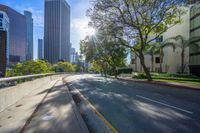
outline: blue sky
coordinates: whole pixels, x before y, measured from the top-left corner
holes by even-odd
[[[86,17],[86,10],[89,9],[90,5],[89,0],[66,0],[70,6],[71,8],[71,37],[72,47],[75,47],[78,52],[79,48],[79,45],[80,39],[84,39],[84,38],[90,30],[88,27],[88,23],[89,19],[90,18]],[[34,25],[34,58],[38,57],[37,56],[37,39],[39,38],[43,38],[44,16],[44,0],[1,0],[1,2],[0,3],[8,6],[14,9],[23,14],[23,11],[26,10],[30,11],[33,13]]]

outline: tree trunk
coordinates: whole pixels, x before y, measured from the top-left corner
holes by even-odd
[[[163,48],[160,48],[160,73],[164,72],[163,71],[162,66],[164,53],[163,55]]]
[[[152,81],[152,78],[150,73],[145,64],[144,55],[141,53],[139,57],[140,58],[140,62],[143,68],[146,75],[148,81]]]
[[[152,72],[154,71],[154,56],[155,55],[151,54],[151,60]]]
[[[137,73],[137,55],[135,55],[135,70]]]
[[[181,58],[181,73],[184,73],[184,61],[185,55],[185,51],[186,50],[182,49]]]

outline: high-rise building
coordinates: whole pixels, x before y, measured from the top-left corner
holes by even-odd
[[[43,39],[38,39],[38,59],[44,59],[44,46]]]
[[[190,4],[194,4],[200,1],[198,0],[188,0],[189,5]]]
[[[28,11],[24,11],[24,15],[26,18],[26,24],[27,28],[26,35],[27,40],[25,41],[27,41],[26,44],[26,60],[33,60],[33,22],[32,13]]]
[[[44,58],[50,62],[51,63],[55,63],[59,61],[60,60],[70,61],[70,7],[66,1],[64,0],[45,0],[45,10],[44,29]]]
[[[76,62],[76,53],[75,48],[71,48],[70,54],[71,52],[70,59],[71,57],[70,62],[73,64],[77,63]]]
[[[200,37],[200,3],[198,4],[196,4],[191,7],[190,14],[190,38],[196,37]],[[190,62],[189,60],[190,71],[193,75],[194,74],[200,75],[200,50],[195,48],[190,48]],[[194,43],[199,44],[200,47],[200,39],[198,39],[193,42]]]
[[[21,14],[9,7],[4,5],[0,4],[0,11],[4,11],[7,15],[9,19],[9,45],[9,65],[17,63],[26,59],[26,20],[25,16]]]
[[[0,77],[4,77],[6,69],[6,54],[7,40],[7,35],[6,37],[7,33],[6,31],[0,31]]]
[[[0,11],[0,31],[5,31],[6,37],[6,64],[8,67],[9,63],[9,19],[6,13],[2,11]]]

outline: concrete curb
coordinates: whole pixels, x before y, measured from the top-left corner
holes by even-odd
[[[66,85],[68,93],[68,94],[71,100],[72,108],[73,106],[74,113],[76,117],[81,129],[82,129],[82,133],[89,133],[89,131],[80,113],[78,110],[76,105],[72,97],[72,96],[69,91],[69,89]],[[67,77],[63,77],[62,80],[63,84],[67,84],[67,83],[64,79]]]
[[[104,117],[90,102],[86,97],[84,97],[78,89],[73,87],[73,93],[72,91],[70,95],[78,95],[80,99],[80,103],[76,103],[76,107],[78,108],[80,113],[83,115],[81,116],[87,117],[85,120],[87,124],[90,129],[91,132],[100,133],[118,133],[117,129],[115,129],[109,121],[104,118]],[[65,82],[69,89],[70,88],[71,88],[66,80]],[[74,103],[75,105],[75,101],[73,99]]]
[[[200,88],[188,86],[182,85],[177,85],[172,83],[159,81],[142,81],[131,79],[118,78],[116,79],[118,80],[127,81],[140,83],[155,84],[164,86],[173,87],[179,88],[188,89],[199,91],[200,91]],[[112,77],[110,78],[115,79],[117,78]]]

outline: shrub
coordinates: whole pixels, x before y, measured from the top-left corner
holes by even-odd
[[[133,73],[132,76],[133,74],[132,78],[139,79],[146,79],[147,78],[145,74],[143,73]]]

